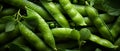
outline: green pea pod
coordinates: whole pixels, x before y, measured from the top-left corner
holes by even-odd
[[[111,23],[113,22],[115,18],[105,13],[103,14],[99,14],[99,18],[103,20],[106,24]],[[86,21],[87,26],[93,26],[94,25],[91,20],[87,17],[84,17],[85,23]]]
[[[89,29],[85,28],[82,28],[80,31],[81,38],[79,39],[84,40],[88,40],[89,39],[91,35]]]
[[[64,14],[67,14],[60,4],[58,3],[54,3],[56,6],[60,11],[61,12]]]
[[[79,40],[80,39],[80,35],[78,31],[73,29],[67,28],[55,28],[51,30],[53,31],[52,32],[55,38],[59,40],[65,40],[70,39]]]
[[[72,29],[68,28],[56,28],[52,29],[53,36],[55,37],[55,40],[59,39],[57,40],[63,40],[67,39],[71,33]],[[64,36],[64,39],[63,38]]]
[[[95,51],[103,51],[99,48],[96,48]]]
[[[25,8],[25,6],[26,6],[31,9],[35,11],[39,14],[45,19],[48,20],[52,20],[50,17],[50,16],[42,7],[37,5],[38,4],[34,4],[34,3],[27,0],[2,0],[9,4],[14,5],[12,6],[16,6],[20,8],[23,7],[21,8]]]
[[[11,43],[7,46],[9,47],[9,51],[19,51],[17,50],[22,51],[31,51],[30,48],[29,48],[25,46],[12,43]]]
[[[99,33],[97,29],[95,28],[97,27],[92,26],[90,27],[85,27],[91,31],[91,33],[98,34]]]
[[[35,27],[33,27],[25,21],[22,21],[22,23],[30,29],[30,30],[35,31]]]
[[[99,16],[102,20],[103,19],[104,22],[106,23],[110,23],[114,21],[115,19],[116,18],[106,13],[102,13],[104,14],[99,14]]]
[[[119,46],[114,45],[109,41],[105,39],[103,39],[95,35],[91,34],[91,37],[88,39],[92,41],[105,47],[112,48],[117,48]]]
[[[109,41],[105,39],[101,38],[100,37],[95,35],[91,33],[89,29],[85,28],[81,30],[85,32],[86,30],[87,34],[90,34],[89,40],[98,44],[105,47],[110,48],[117,48],[119,46],[114,45]]]
[[[23,36],[20,36],[18,37],[10,43],[16,44],[20,45],[18,44],[22,45],[25,45],[26,46],[28,42],[27,42]]]
[[[116,50],[117,51],[119,51],[120,49],[120,36],[114,43],[114,45],[119,46]]]
[[[120,27],[120,15],[117,20],[115,22],[110,31],[111,31],[113,37],[116,38],[120,32],[119,33]]]
[[[60,3],[63,8],[69,16],[73,21],[74,22],[78,25],[83,26],[87,25],[86,24],[84,20],[82,15],[76,10],[69,0],[59,0]]]
[[[28,42],[21,36],[20,36],[17,38],[12,42],[8,44],[8,47],[10,47],[9,50],[14,51],[19,50],[17,49],[21,50],[26,51],[31,51],[31,50],[27,45]]]
[[[92,26],[93,24],[89,18],[88,17],[84,17],[85,23],[86,21],[87,26]]]
[[[43,38],[46,43],[52,48],[55,50],[57,50],[56,47],[54,38],[52,32],[49,27],[47,23],[45,21],[38,13],[31,9],[26,7],[27,11],[27,16],[35,16],[33,17],[37,25],[39,31],[43,34]]]
[[[81,5],[73,4],[73,5],[78,12],[83,16],[86,16],[85,6]],[[60,4],[57,3],[55,4],[58,9],[64,14],[66,14],[66,13]]]
[[[68,22],[64,15],[62,14],[53,2],[51,2],[41,1],[42,4],[47,10],[54,18],[62,27],[70,27]]]
[[[111,41],[113,41],[112,33],[109,31],[109,29],[103,20],[100,18],[99,17],[98,13],[96,9],[90,6],[86,6],[86,11],[88,15],[88,18],[92,21],[90,22],[94,22],[93,23],[97,28],[101,35],[105,38]]]
[[[9,16],[14,14],[18,11],[16,9],[12,8],[6,8],[8,9],[3,9],[0,13],[1,18],[2,17],[5,16]]]
[[[83,16],[87,16],[87,14],[85,10],[85,6],[83,5],[74,5],[77,11]]]
[[[19,34],[18,26],[16,25],[14,30],[10,32],[2,32],[0,35],[0,46],[2,46],[12,41],[21,34]]]
[[[48,49],[46,48],[48,48],[40,38],[34,33],[24,25],[20,22],[19,21],[18,25],[21,33],[24,38],[33,46],[39,51],[47,51]]]

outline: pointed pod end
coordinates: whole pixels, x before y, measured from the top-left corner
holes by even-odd
[[[57,48],[54,48],[55,51],[57,51]]]
[[[78,25],[82,26],[86,26],[88,25],[84,22]]]
[[[116,49],[120,46],[115,46],[117,45],[113,46],[112,48]]]

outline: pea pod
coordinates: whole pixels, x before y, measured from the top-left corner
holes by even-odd
[[[73,5],[78,12],[83,16],[88,16],[86,14],[85,7],[86,6],[74,4]],[[60,11],[64,14],[66,14],[66,13],[60,4],[57,3],[55,4]]]
[[[60,40],[74,39],[74,40],[79,40],[80,39],[80,34],[78,33],[77,32],[79,32],[77,30],[71,29],[70,28],[54,28],[54,29],[52,29],[52,32],[55,38],[60,41]],[[76,32],[77,31],[77,32]]]
[[[12,8],[6,8],[8,9],[3,9],[0,13],[1,18],[2,17],[5,16],[9,16],[14,14],[18,11],[16,9]]]
[[[88,40],[90,38],[91,34],[90,35],[91,32],[86,28],[82,28],[80,31],[81,38],[79,39],[84,40]]]
[[[93,24],[89,18],[88,17],[84,17],[85,23],[86,21],[87,26],[89,26],[93,25]]]
[[[48,48],[40,38],[36,35],[29,29],[24,25],[20,22],[18,23],[19,29],[23,37],[25,37],[26,40],[39,51],[47,51],[48,49],[46,48]]]
[[[105,13],[102,14],[99,14],[99,18],[103,20],[106,24],[111,23],[116,19],[114,17],[109,15]],[[93,24],[91,20],[87,17],[84,17],[85,23],[86,21],[87,26],[92,26]]]
[[[11,43],[21,45],[25,45],[26,46],[28,42],[29,41],[25,41],[25,38],[22,36],[20,36],[18,37],[11,42]]]
[[[53,2],[51,2],[41,1],[42,4],[47,10],[54,18],[62,27],[70,27],[68,22],[64,15],[62,14]]]
[[[9,32],[4,32],[0,33],[0,46],[2,46],[12,41],[20,35],[19,32],[18,26],[16,25],[15,29],[13,31]]]
[[[82,15],[76,10],[69,0],[59,0],[59,2],[63,8],[69,16],[73,21],[74,22],[78,25],[83,26],[87,25],[86,24],[84,20]]]
[[[76,5],[78,4],[74,5],[76,10],[83,16],[87,16],[87,14],[85,10],[85,6],[83,5]]]
[[[99,17],[106,23],[112,23],[115,19],[116,18],[106,13],[102,13],[104,14],[99,14]]]
[[[119,33],[120,27],[120,15],[112,27],[110,31],[111,31],[113,37],[116,38],[120,32]]]
[[[40,6],[38,6],[38,5],[31,2],[27,0],[2,0],[5,2],[14,6],[16,6],[20,8],[23,7],[21,8],[25,8],[25,6],[26,6],[31,9],[35,11],[39,14],[45,19],[48,20],[53,20],[49,17],[51,16]]]
[[[29,23],[28,25],[27,21],[22,21],[23,24],[33,31],[35,31],[35,27],[32,27]]]
[[[99,17],[98,13],[96,9],[90,6],[86,6],[86,11],[88,15],[88,17],[97,28],[101,35],[105,38],[111,41],[113,41],[112,33],[109,31],[109,29],[103,20],[100,18]]]
[[[31,9],[26,7],[27,11],[28,18],[34,18],[35,21],[37,25],[39,31],[43,34],[43,38],[46,43],[52,48],[55,50],[57,50],[56,47],[54,38],[52,32],[49,27],[47,23],[45,21],[38,13]]]
[[[90,40],[99,44],[106,47],[111,48],[117,48],[118,46],[113,45],[111,42],[105,39],[103,39],[95,35],[91,34]]]
[[[120,36],[114,43],[114,45],[119,46],[116,50],[117,51],[119,51],[120,49]]]
[[[89,35],[90,33],[90,37],[88,38],[89,40],[98,44],[105,47],[110,48],[117,48],[119,46],[114,45],[109,41],[105,39],[101,38],[100,37],[95,35],[91,33],[89,29],[85,28],[80,30],[82,30],[82,31],[86,33],[86,31]]]

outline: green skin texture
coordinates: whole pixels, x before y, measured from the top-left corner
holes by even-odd
[[[63,15],[53,2],[49,2],[41,1],[42,4],[47,10],[54,18],[62,27],[66,27],[69,28],[70,27],[68,22],[64,15]]]
[[[39,51],[47,51],[48,49],[46,48],[48,48],[40,38],[34,33],[24,25],[20,22],[18,23],[19,29],[23,37],[33,46]]]
[[[16,26],[15,30],[12,31],[7,33],[4,32],[0,33],[0,46],[2,46],[12,41],[20,35],[19,33],[18,26]]]
[[[12,8],[6,8],[8,9],[3,9],[0,13],[0,15],[1,17],[11,15],[15,14],[15,13],[18,11]]]
[[[111,23],[114,19],[115,18],[105,13],[103,14],[99,14],[99,18],[100,18],[106,23]],[[85,23],[86,21],[87,26],[92,26],[93,24],[88,17],[84,17]]]
[[[105,39],[101,38],[100,37],[95,35],[91,33],[89,29],[85,28],[84,28],[80,30],[83,34],[83,32],[88,33],[86,34],[91,36],[87,39],[94,42],[102,46],[109,48],[117,48],[118,46],[113,45],[111,42]]]
[[[113,21],[114,19],[115,18],[109,15],[104,13],[105,14],[99,14],[100,18],[104,20],[105,23],[109,23]],[[85,10],[85,6],[81,5],[75,5],[74,3],[74,6],[79,13],[83,16],[86,16],[87,14]],[[90,26],[93,25],[88,17],[84,17],[85,23],[88,25],[86,26]],[[67,14],[63,11],[65,10],[60,6],[61,5],[57,3],[56,5],[59,10],[64,14]]]
[[[29,17],[32,18],[30,17],[34,18],[35,21],[39,30],[41,33],[42,35],[43,33],[43,38],[46,43],[52,48],[55,50],[57,50],[56,47],[54,38],[52,32],[49,27],[49,26],[45,21],[38,13],[31,9],[26,7],[27,11],[27,15],[29,19]]]
[[[80,40],[80,34],[75,33],[71,33],[74,32],[74,29],[66,28],[55,28],[53,29],[52,30],[53,36],[57,38],[56,39],[60,40],[70,39],[68,38],[76,40]],[[63,39],[63,38],[64,38],[65,39]]]
[[[91,37],[88,39],[92,41],[105,47],[112,48],[117,48],[118,46],[113,45],[111,42],[105,39],[103,39],[95,35],[91,34]]]
[[[109,23],[113,22],[113,21],[115,17],[112,16],[108,14],[104,13],[103,14],[99,14],[99,17],[104,20],[105,23]]]
[[[90,6],[86,6],[86,11],[88,15],[88,18],[92,21],[90,22],[94,22],[93,23],[98,30],[104,38],[109,39],[107,40],[113,41],[112,33],[109,31],[109,29],[103,20],[100,18],[99,17],[98,13],[96,9]]]
[[[20,48],[24,50],[22,51],[31,51],[31,49],[25,44],[27,43],[29,43],[25,40],[26,39],[21,36],[20,36],[14,40],[10,43],[9,42],[8,46],[12,44],[16,45]],[[11,47],[10,46],[10,48],[11,48]]]
[[[116,38],[120,32],[119,33],[120,29],[120,15],[114,24],[110,31],[111,31],[113,37]]]
[[[86,16],[85,6],[81,5],[74,5],[76,9],[82,16]]]
[[[38,6],[38,5],[26,0],[4,0],[5,2],[14,6],[16,6],[20,8],[22,7],[23,8],[26,6],[31,9],[35,11],[39,14],[46,20],[52,20],[49,14],[40,6]]]
[[[86,26],[86,24],[84,20],[82,15],[77,11],[69,0],[59,0],[59,2],[63,8],[69,16],[73,21],[74,22],[78,25],[82,26]]]
[[[85,7],[86,6],[80,5],[73,4],[73,5],[78,12],[83,16],[86,16]],[[60,4],[57,3],[55,4],[60,11],[64,14],[66,14],[64,11],[64,10]]]
[[[30,29],[30,30],[35,31],[35,28],[34,28],[27,23],[26,21],[22,21],[22,23]]]
[[[27,45],[25,44],[29,42],[26,42],[24,37],[22,36],[17,37],[15,40],[14,39],[11,43],[23,45]]]

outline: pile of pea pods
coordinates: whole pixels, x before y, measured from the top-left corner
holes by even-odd
[[[88,1],[82,0],[0,0],[0,51],[120,51],[120,34],[120,16],[114,16],[110,15],[106,12],[98,9],[93,6],[90,5]]]

